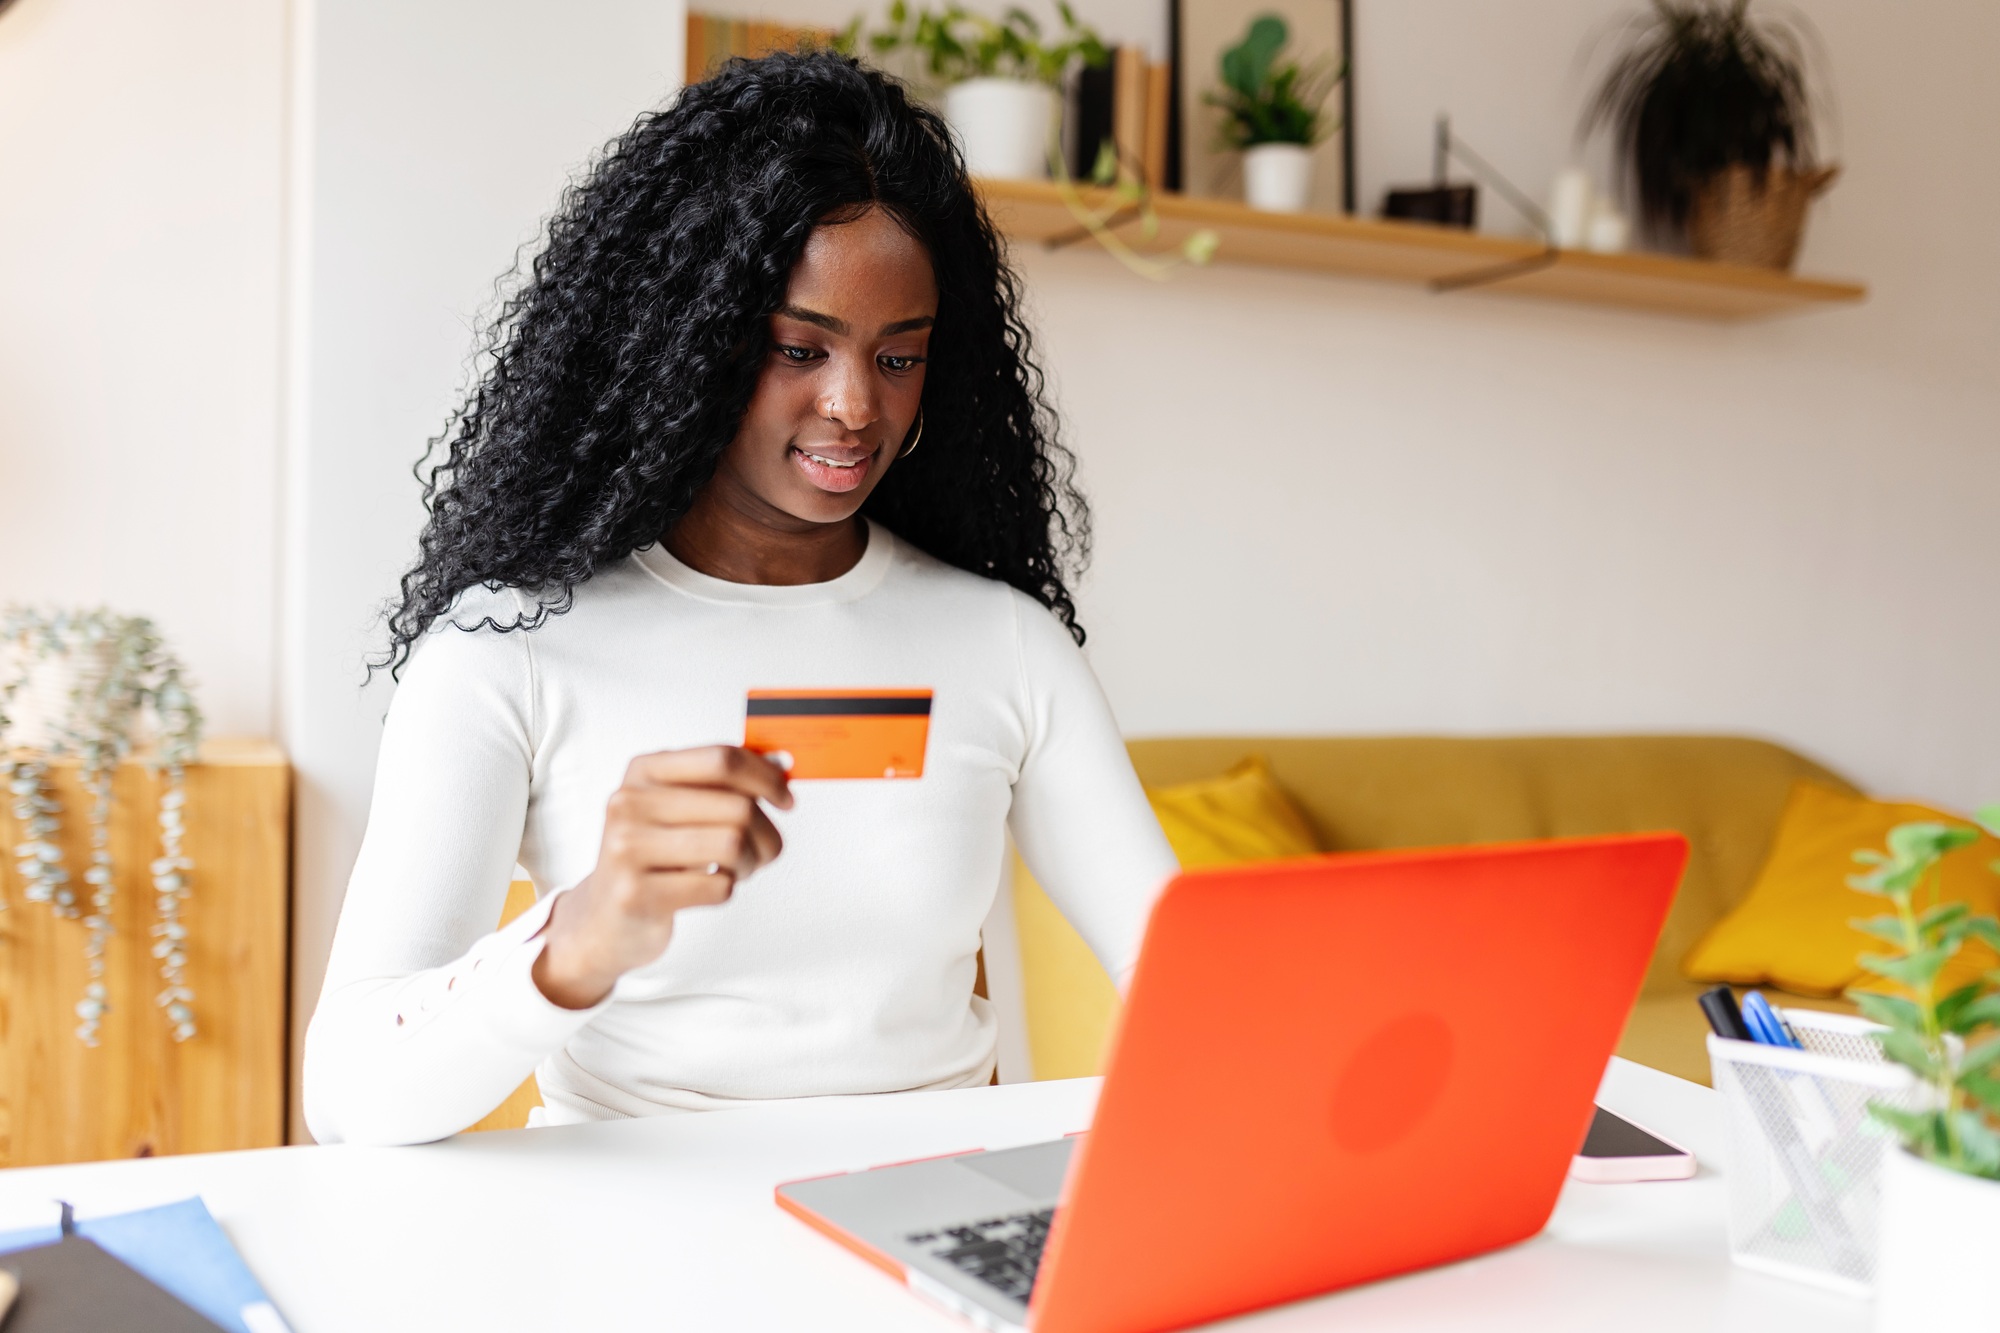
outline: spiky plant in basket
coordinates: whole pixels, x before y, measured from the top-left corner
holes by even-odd
[[[1853,922],[1856,927],[1892,945],[1895,952],[1860,956],[1864,969],[1904,990],[1905,995],[1850,991],[1865,1015],[1886,1026],[1881,1038],[1886,1057],[1911,1071],[1931,1093],[1925,1105],[1912,1111],[1874,1103],[1870,1114],[1895,1132],[1909,1151],[1930,1162],[1969,1175],[2000,1180],[2000,1005],[2000,969],[1939,995],[1939,975],[1969,940],[1980,940],[2000,951],[2000,919],[1975,913],[1963,902],[1939,902],[1939,863],[1946,854],[1978,839],[1976,829],[1921,821],[1897,826],[1887,836],[1887,851],[1859,850],[1854,859],[1873,868],[1849,881],[1855,888],[1887,898],[1895,906],[1893,914]],[[1977,817],[1988,829],[2000,834],[2000,804],[1982,810]]]

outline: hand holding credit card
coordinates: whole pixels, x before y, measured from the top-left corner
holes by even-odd
[[[750,691],[747,698],[744,748],[778,761],[792,779],[901,779],[922,777],[933,693],[930,689],[771,689]]]

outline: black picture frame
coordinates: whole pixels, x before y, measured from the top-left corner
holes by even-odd
[[[1217,32],[1241,33],[1258,15],[1276,12],[1294,26],[1294,43],[1304,42],[1308,60],[1321,53],[1311,47],[1335,43],[1346,68],[1333,98],[1341,124],[1317,161],[1337,173],[1337,180],[1319,193],[1319,211],[1333,207],[1350,216],[1357,211],[1357,175],[1354,128],[1355,68],[1353,10],[1356,0],[1169,0],[1169,59],[1172,85],[1165,186],[1168,190],[1203,197],[1232,197],[1231,182],[1214,175],[1215,154],[1204,145],[1202,93],[1214,83],[1210,72],[1221,51]]]

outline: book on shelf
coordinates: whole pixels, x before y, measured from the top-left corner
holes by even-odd
[[[1114,145],[1121,165],[1157,190],[1168,186],[1171,72],[1167,64],[1149,61],[1142,47],[1122,46],[1111,48],[1109,60],[1101,67],[1081,66],[1064,82],[1064,161],[1072,179],[1089,180],[1106,142]]]

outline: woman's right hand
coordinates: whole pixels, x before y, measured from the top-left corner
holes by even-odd
[[[658,959],[670,940],[675,915],[681,908],[718,904],[730,898],[735,884],[779,855],[782,838],[758,802],[788,810],[793,804],[785,772],[769,760],[740,747],[718,746],[643,755],[632,762],[621,786],[609,799],[598,865],[584,881],[558,897],[545,928],[546,944],[531,971],[536,985],[552,1002],[567,1008],[589,1008],[607,997],[620,975]]]

